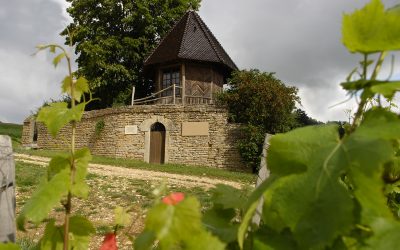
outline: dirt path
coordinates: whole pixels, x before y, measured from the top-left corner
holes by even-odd
[[[169,173],[145,170],[127,168],[123,167],[109,165],[97,164],[89,164],[88,172],[91,173],[103,176],[112,176],[123,177],[131,179],[135,179],[156,181],[167,180],[168,183],[187,187],[191,187],[198,186],[206,188],[211,188],[218,184],[222,184],[229,185],[236,188],[242,188],[243,183],[212,178],[197,176],[191,176],[179,174],[173,174]],[[42,166],[46,166],[51,159],[46,157],[33,156],[25,154],[21,154],[15,153],[14,156],[16,161],[37,165]]]

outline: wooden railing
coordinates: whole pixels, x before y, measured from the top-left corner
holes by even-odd
[[[213,104],[213,99],[211,97],[193,96],[186,95],[184,98],[186,104]]]
[[[214,100],[210,97],[184,95],[182,87],[174,84],[166,88],[155,93],[153,93],[149,96],[142,98],[134,99],[135,87],[133,87],[132,100],[131,105],[158,104],[212,104]],[[167,94],[172,88],[172,95],[167,95]]]

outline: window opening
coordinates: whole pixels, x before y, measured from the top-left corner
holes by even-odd
[[[180,75],[179,68],[175,68],[171,69],[168,69],[163,71],[161,87],[161,89],[165,89],[173,85],[174,84],[178,87],[180,87]],[[173,88],[171,88],[166,91],[162,92],[161,96],[172,96],[173,94]],[[180,96],[181,94],[181,90],[180,88],[176,88],[175,90],[176,96]]]

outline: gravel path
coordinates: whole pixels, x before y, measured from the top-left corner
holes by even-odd
[[[198,186],[206,188],[211,188],[218,184],[222,184],[229,185],[236,188],[242,188],[243,183],[212,178],[197,176],[193,176],[178,174],[174,174],[162,172],[129,168],[109,165],[97,164],[89,164],[88,172],[91,173],[103,176],[112,176],[123,177],[131,179],[135,179],[156,181],[167,180],[168,183],[188,187],[193,187]],[[33,156],[25,154],[21,154],[15,153],[14,156],[16,161],[37,165],[42,166],[46,166],[51,159],[46,157]]]

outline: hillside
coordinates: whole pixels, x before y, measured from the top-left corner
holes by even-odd
[[[0,135],[8,135],[11,137],[14,147],[20,144],[22,132],[22,125],[18,124],[4,123],[0,122]]]

